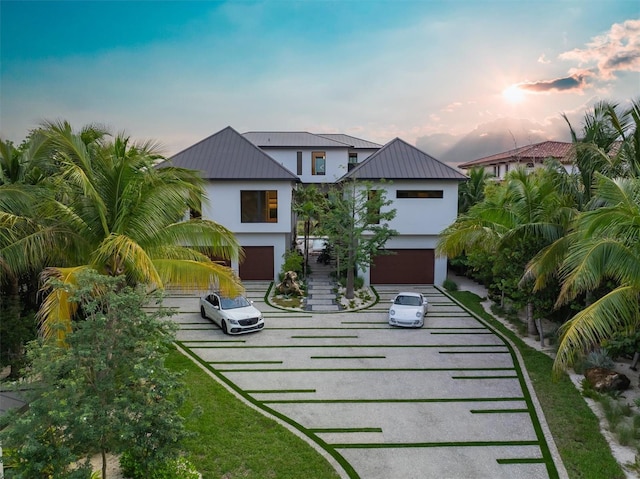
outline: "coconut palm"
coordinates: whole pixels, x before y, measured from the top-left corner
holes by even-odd
[[[612,179],[597,173],[596,194],[597,208],[582,214],[577,220],[572,242],[560,269],[562,286],[558,300],[559,304],[571,302],[581,293],[595,291],[607,281],[613,281],[615,286],[608,292],[587,306],[561,327],[561,338],[553,370],[558,373],[570,366],[583,354],[616,334],[634,332],[640,323],[640,215],[640,178]]]
[[[91,268],[108,275],[125,275],[129,284],[144,284],[151,288],[164,288],[169,285],[187,288],[206,289],[214,285],[232,294],[242,291],[241,284],[231,269],[214,262],[210,258],[239,260],[241,250],[232,232],[215,222],[201,219],[184,220],[188,208],[199,209],[204,195],[202,179],[194,171],[170,167],[155,168],[154,164],[160,157],[158,147],[154,142],[135,143],[122,133],[111,139],[105,130],[92,126],[75,133],[67,122],[48,122],[43,125],[43,132],[53,153],[52,159],[57,165],[59,172],[50,179],[52,199],[39,205],[36,214],[65,233],[56,245],[50,258],[56,261],[43,272],[44,288],[47,293],[39,312],[42,334],[47,338],[56,337],[62,341],[75,311],[75,305],[69,303],[64,284],[75,283],[79,271]],[[31,244],[27,252],[35,257],[44,254]]]
[[[478,203],[484,199],[484,191],[488,181],[493,175],[487,173],[486,169],[482,167],[473,167],[469,173],[469,180],[459,186],[458,213],[461,214],[467,212],[471,206]]]

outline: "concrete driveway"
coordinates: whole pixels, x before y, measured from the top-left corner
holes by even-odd
[[[266,328],[262,332],[235,337],[226,336],[212,323],[199,317],[197,298],[177,295],[168,297],[164,305],[181,308],[175,320],[181,324],[178,342],[208,365],[216,376],[262,410],[294,427],[327,455],[344,477],[371,479],[549,478],[566,477],[526,376],[519,367],[517,356],[506,341],[436,288],[429,286],[375,287],[381,299],[377,306],[358,312],[321,313],[281,311],[264,303],[267,283],[248,284],[247,295],[265,315]],[[386,323],[389,301],[400,289],[420,291],[428,297],[430,305],[424,328],[414,330],[390,328]]]

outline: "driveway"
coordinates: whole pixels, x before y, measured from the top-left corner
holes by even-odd
[[[543,416],[536,408],[536,400],[511,346],[482,322],[433,286],[375,287],[381,301],[372,308],[358,312],[318,313],[281,311],[264,303],[266,283],[249,283],[247,295],[264,314],[266,326],[263,332],[235,337],[226,336],[212,323],[199,317],[197,298],[176,295],[165,299],[165,305],[180,307],[180,314],[174,318],[181,324],[178,342],[209,366],[216,376],[261,409],[294,427],[327,454],[345,477],[368,479],[552,478],[567,477],[549,438]],[[430,305],[424,328],[415,330],[390,328],[385,320],[391,298],[400,289],[420,291],[428,297]]]

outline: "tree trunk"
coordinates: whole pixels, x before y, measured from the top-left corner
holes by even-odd
[[[355,254],[353,242],[350,243],[348,250],[348,259],[346,263],[347,270],[346,287],[345,297],[348,299],[353,299],[354,297],[355,282],[354,267],[352,266],[354,262],[354,256]]]
[[[306,281],[307,275],[308,261],[309,257],[308,246],[308,240],[310,232],[310,220],[306,218],[304,225],[304,245],[303,252],[304,250],[303,267],[303,276]]]
[[[526,315],[528,330],[528,336],[537,336],[538,332],[533,315],[534,310],[534,306],[532,302],[528,302],[526,308]]]

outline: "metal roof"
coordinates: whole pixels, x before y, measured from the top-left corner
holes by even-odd
[[[348,146],[343,143],[332,139],[306,132],[248,132],[243,134],[245,138],[255,145],[262,148],[276,147],[307,148],[305,147],[322,148],[344,148]]]
[[[368,179],[374,180],[381,179],[441,179],[462,181],[467,180],[466,176],[415,147],[398,138],[388,143],[341,178]]]
[[[563,163],[572,163],[575,159],[574,147],[572,143],[552,141],[547,141],[525,146],[460,164],[458,167],[465,169],[475,166],[488,165],[499,163],[518,161],[520,162],[539,161],[549,158],[553,158],[557,159]]]
[[[374,149],[378,149],[382,147],[382,145],[362,139],[354,137],[349,135],[343,134],[336,134],[318,133],[317,135],[337,141],[341,142],[353,148]]]
[[[199,170],[205,179],[224,180],[276,180],[299,181],[298,177],[244,137],[230,126],[178,153],[159,165],[159,167],[170,166]]]

